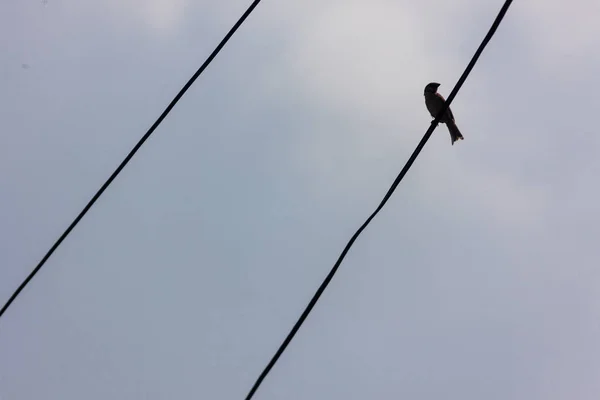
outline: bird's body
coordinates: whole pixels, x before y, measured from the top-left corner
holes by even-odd
[[[437,88],[441,85],[437,83],[429,83],[425,88],[424,93],[426,106],[432,117],[435,118],[441,110],[445,103],[445,99],[437,92]],[[456,125],[451,109],[447,108],[443,116],[441,117],[440,122],[446,124],[451,136],[452,144],[458,140],[463,140],[464,138]]]

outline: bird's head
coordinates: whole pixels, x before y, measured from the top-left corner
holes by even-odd
[[[437,92],[437,88],[441,85],[438,83],[432,82],[427,85],[424,90],[424,93],[435,93]]]

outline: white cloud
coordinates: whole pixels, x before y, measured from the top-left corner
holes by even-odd
[[[446,92],[450,90],[452,82],[462,71],[467,61],[451,51],[440,52],[436,39],[449,40],[439,33],[461,14],[471,2],[464,1],[462,7],[441,8],[433,12],[407,4],[383,0],[365,3],[360,1],[305,3],[302,10],[292,10],[297,22],[287,25],[289,35],[286,49],[276,66],[270,69],[270,76],[279,75],[278,81],[290,82],[290,90],[302,93],[307,104],[324,115],[332,115],[338,123],[332,125],[320,120],[314,127],[320,132],[306,137],[311,143],[302,149],[312,154],[302,154],[304,164],[307,157],[313,161],[305,173],[313,175],[320,190],[326,190],[331,177],[347,178],[349,182],[382,172],[374,169],[384,164],[373,162],[384,158],[393,159],[395,153],[410,154],[405,148],[415,146],[427,127],[430,120],[423,103],[422,92],[425,83],[434,79],[445,82]],[[465,198],[464,202],[444,206],[457,207],[462,213],[477,213],[483,217],[487,216],[496,224],[521,226],[540,223],[545,207],[545,192],[540,188],[533,188],[511,178],[509,173],[503,174],[492,169],[477,169],[456,155],[457,147],[450,148],[444,126],[440,126],[435,136],[443,135],[443,153],[438,154],[441,162],[447,162],[455,173],[449,174],[431,167],[423,184],[423,196],[437,198],[444,192],[454,192]],[[285,11],[272,13],[272,21],[280,20]],[[459,108],[469,109],[469,98],[464,98]],[[483,102],[474,108],[489,109],[494,105]],[[422,26],[437,26],[434,32],[423,31]],[[473,113],[462,115],[463,120],[477,116]],[[479,13],[481,7],[476,6],[472,13]],[[452,156],[442,155],[453,150]],[[357,162],[367,169],[356,167]],[[477,96],[476,101],[487,100]]]
[[[115,25],[108,28],[114,28],[138,31],[145,31],[153,35],[164,36],[170,36],[177,32],[186,14],[186,10],[190,5],[189,0],[109,0],[101,2],[92,3],[82,2],[75,2],[64,9],[68,12],[72,13],[74,18],[89,19],[89,15],[99,16],[104,24],[108,22]]]
[[[399,4],[378,1],[368,3],[351,1],[343,3],[331,2],[319,4],[309,18],[304,18],[302,26],[295,27],[295,33],[284,55],[284,67],[292,79],[296,81],[307,97],[325,107],[349,113],[359,113],[366,118],[394,119],[406,93],[414,89],[420,94],[421,81],[406,87],[406,81],[418,71],[429,70],[421,39],[412,35],[419,20]]]
[[[579,0],[572,2],[534,0],[516,4],[514,8],[515,18],[519,21],[524,33],[523,38],[524,42],[529,44],[532,57],[543,70],[554,71],[564,75],[565,68],[573,68],[578,69],[588,64],[591,55],[597,57],[600,44],[600,26],[597,21],[600,10],[600,3],[593,0]]]
[[[140,7],[139,17],[147,24],[157,31],[164,32],[173,31],[182,20],[185,14],[186,8],[188,5],[188,0],[146,0],[141,2],[136,2],[136,6]]]

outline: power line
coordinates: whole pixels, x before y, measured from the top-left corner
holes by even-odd
[[[255,382],[245,399],[250,400],[296,334],[310,313],[337,271],[346,255],[358,237],[385,205],[414,162],[440,121],[441,116],[445,113],[450,104],[460,89],[476,63],[484,49],[496,31],[513,0],[506,0],[493,23],[490,29],[447,99],[444,106],[433,121],[407,162],[393,183],[381,202],[375,210],[353,235],[345,247],[334,265],[311,299],[307,306],[287,336]]]
[[[255,0],[248,8],[213,51],[200,67],[179,92],[145,134],[138,142],[116,169],[72,222],[33,270],[14,292],[0,311],[0,318],[12,303],[26,286],[39,271],[54,252],[66,238],[122,170],[161,123],[183,96],[196,80],[204,71],[250,14],[262,0]]]

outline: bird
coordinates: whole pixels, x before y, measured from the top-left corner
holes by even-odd
[[[441,110],[445,103],[445,99],[437,92],[437,88],[441,85],[438,83],[432,82],[427,84],[424,90],[425,103],[428,110],[432,117],[435,118]],[[440,123],[445,123],[451,136],[452,146],[456,140],[464,140],[464,138],[457,126],[452,112],[450,108],[447,108],[445,112],[440,119]]]

